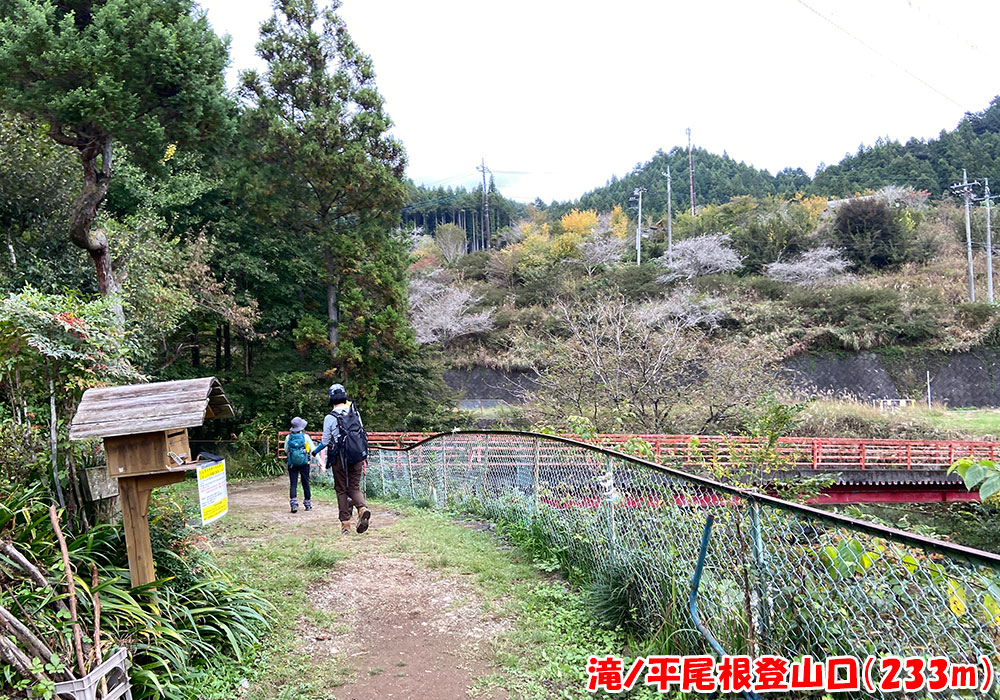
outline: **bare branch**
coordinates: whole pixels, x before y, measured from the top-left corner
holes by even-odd
[[[681,278],[690,280],[695,277],[726,272],[732,272],[742,268],[742,261],[735,251],[727,245],[731,238],[726,234],[709,234],[683,240],[673,245],[673,264],[664,257],[659,258],[658,262],[668,269],[668,273],[661,279],[668,281]]]
[[[455,286],[448,286],[426,278],[419,278],[411,281],[408,290],[411,322],[415,330],[417,342],[422,344],[435,343],[446,344],[457,337],[487,330],[493,327],[492,309],[478,312],[470,312],[471,307],[478,301],[468,289]]]
[[[766,266],[766,276],[773,280],[803,286],[814,286],[828,280],[832,276],[839,275],[849,266],[848,262],[842,258],[840,252],[830,247],[820,247],[804,253],[795,260],[786,263],[778,261]]]

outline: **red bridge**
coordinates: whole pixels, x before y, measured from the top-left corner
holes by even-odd
[[[967,491],[960,477],[946,472],[953,462],[964,457],[994,459],[1000,452],[1000,443],[981,441],[931,441],[790,437],[779,438],[776,450],[783,463],[781,476],[804,477],[829,474],[836,480],[811,501],[815,503],[839,503],[945,502],[979,500],[978,493]],[[657,462],[695,469],[715,466],[725,468],[735,463],[746,464],[760,443],[751,438],[719,435],[601,434],[589,441],[611,449],[642,440],[650,446]],[[370,432],[370,445],[384,447],[404,447],[429,437],[430,433]],[[284,431],[280,435],[278,454],[283,458]],[[579,436],[564,433],[564,437],[579,439]],[[322,435],[310,433],[317,441]]]

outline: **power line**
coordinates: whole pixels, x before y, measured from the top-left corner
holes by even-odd
[[[831,25],[912,78],[927,88],[958,107],[964,111],[965,107],[959,102],[929,83],[893,59],[854,34],[829,17],[818,11],[803,0],[795,0],[801,5]]]
[[[475,175],[475,171],[453,176],[428,183],[420,183],[419,186],[428,187],[432,187],[456,180],[458,180],[471,177]]]
[[[960,33],[951,25],[944,21],[939,17],[932,17],[919,5],[911,0],[900,0],[907,8],[910,12],[919,15],[928,25],[933,26],[936,33],[940,33],[942,28],[947,29],[949,34],[957,41],[962,43],[974,52],[979,54],[983,58],[991,59],[995,57],[987,55],[978,44],[971,41]]]

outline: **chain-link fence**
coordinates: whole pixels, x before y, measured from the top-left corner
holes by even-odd
[[[1000,556],[926,538],[747,491],[575,441],[550,436],[498,431],[439,435],[406,449],[373,449],[368,468],[368,492],[471,511],[495,519],[519,524],[541,540],[569,566],[583,570],[592,581],[603,582],[647,635],[669,642],[664,654],[705,653],[704,639],[695,631],[686,605],[707,516],[715,516],[697,599],[703,623],[729,654],[775,654],[791,659],[808,654],[821,660],[833,656],[944,656],[954,663],[977,663],[985,655],[1000,669]]]

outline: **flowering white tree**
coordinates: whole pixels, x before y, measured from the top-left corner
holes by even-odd
[[[636,309],[636,318],[641,322],[655,327],[673,323],[684,329],[698,327],[708,330],[717,328],[721,321],[730,317],[721,299],[714,295],[699,295],[692,287],[683,287],[667,297],[645,303]]]
[[[492,309],[478,312],[470,312],[470,308],[478,301],[468,289],[455,286],[448,286],[423,277],[411,281],[408,288],[410,319],[415,331],[415,339],[419,344],[438,343],[444,345],[461,336],[488,330],[493,327]]]
[[[832,276],[842,274],[850,264],[841,256],[839,251],[831,247],[820,247],[804,253],[794,260],[787,262],[777,261],[766,266],[766,276],[773,280],[803,286],[812,286],[827,280]]]
[[[600,267],[620,261],[625,241],[612,235],[607,235],[594,235],[589,237],[577,247],[577,256],[570,261],[582,265],[587,272],[588,276],[592,276]]]
[[[669,271],[661,280],[670,281],[680,278],[687,279],[712,274],[735,271],[742,268],[742,261],[736,252],[728,245],[730,238],[728,234],[716,233],[689,238],[673,245],[673,261],[672,265],[664,256],[657,261]]]

